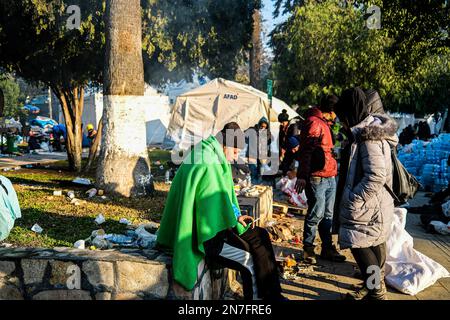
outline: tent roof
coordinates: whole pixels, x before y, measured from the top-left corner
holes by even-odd
[[[183,98],[196,97],[206,95],[215,95],[219,94],[220,90],[219,88],[223,86],[227,87],[231,89],[253,95],[269,103],[268,97],[266,93],[255,88],[254,87],[242,84],[232,81],[221,78],[217,78],[204,85],[189,91],[179,96],[178,98]],[[288,114],[290,119],[300,115],[296,112],[287,104],[283,101],[273,96],[272,103],[272,108],[277,114],[281,113],[283,109],[286,109]]]

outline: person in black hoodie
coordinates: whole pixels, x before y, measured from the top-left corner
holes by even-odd
[[[355,88],[358,95],[354,96],[354,90],[349,89],[344,91],[337,104],[337,108],[353,103],[354,100],[357,100],[361,111],[361,118],[365,118],[370,114],[376,113],[381,114],[385,113],[380,97],[377,91],[371,89],[364,91],[360,88]],[[343,145],[345,147],[341,150],[340,157],[340,163],[338,177],[337,188],[333,219],[333,223],[332,234],[338,234],[339,228],[339,208],[341,204],[342,192],[344,190],[346,177],[348,172],[348,167],[350,159],[350,153],[352,141],[352,135],[346,135],[349,141]]]

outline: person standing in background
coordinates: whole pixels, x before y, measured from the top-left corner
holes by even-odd
[[[338,252],[332,241],[332,230],[333,214],[336,190],[337,161],[333,156],[333,140],[331,130],[323,116],[323,112],[332,112],[334,107],[338,100],[337,96],[332,95],[322,98],[320,106],[311,108],[305,114],[306,119],[301,130],[299,169],[297,173],[297,178],[296,189],[299,194],[305,189],[306,194],[308,201],[308,211],[305,220],[303,239],[304,247],[304,260],[309,263],[316,264],[315,244],[316,232],[319,231],[320,236],[322,243],[321,257],[328,260],[339,262],[345,261],[345,257]]]

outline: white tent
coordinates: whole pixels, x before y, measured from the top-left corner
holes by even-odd
[[[168,131],[168,135],[175,143],[175,150],[185,150],[202,139],[218,132],[223,128],[225,124],[233,121],[238,123],[243,131],[255,125],[263,116],[270,120],[270,129],[274,139],[271,147],[272,153],[278,153],[278,133],[279,129],[278,116],[285,108],[291,118],[298,117],[297,113],[284,102],[274,97],[271,106],[266,93],[249,86],[218,78],[198,88],[181,95],[177,99],[171,115]]]

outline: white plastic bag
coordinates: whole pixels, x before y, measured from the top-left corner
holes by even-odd
[[[442,205],[442,209],[443,213],[446,217],[450,217],[450,200],[448,201],[443,204]]]
[[[444,223],[440,221],[431,221],[430,224],[431,225],[434,227],[435,231],[442,235],[450,235],[450,222],[447,224]]]
[[[394,217],[390,234],[387,243],[386,272],[385,280],[387,284],[403,293],[411,295],[415,295],[433,284],[442,277],[450,277],[450,273],[442,266],[436,262],[413,248],[413,239],[405,229],[407,209],[401,208],[396,208],[394,212]]]
[[[300,208],[307,208],[307,198],[304,190],[301,194],[298,194],[296,190],[295,191],[295,186],[297,179],[297,178],[290,179],[287,177],[283,177],[277,184],[276,186],[282,191],[289,196],[289,203],[290,203]]]

